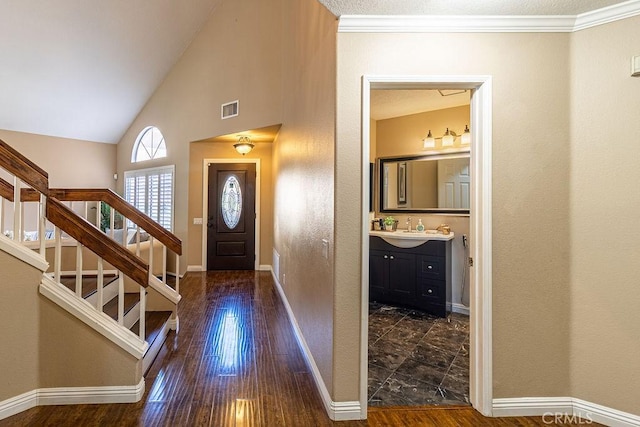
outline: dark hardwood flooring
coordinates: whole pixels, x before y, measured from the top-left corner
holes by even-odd
[[[540,417],[525,417],[494,419],[485,418],[471,408],[371,408],[366,421],[333,422],[328,419],[311,375],[298,348],[284,308],[275,289],[270,272],[232,272],[190,273],[181,284],[183,299],[179,306],[180,332],[170,334],[146,377],[146,391],[141,402],[130,404],[48,406],[34,408],[1,421],[0,426],[293,426],[445,426],[546,426]]]

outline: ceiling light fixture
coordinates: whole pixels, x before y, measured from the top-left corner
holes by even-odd
[[[240,136],[237,143],[233,145],[235,146],[234,147],[239,154],[245,155],[251,151],[254,147],[255,145],[253,144],[248,136]]]

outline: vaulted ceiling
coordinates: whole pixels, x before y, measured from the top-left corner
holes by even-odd
[[[69,0],[44,1],[39,0],[0,0],[0,129],[10,130],[116,144],[149,98],[221,1],[237,0],[110,0],[101,1]],[[445,15],[574,15],[622,2],[613,0],[320,0],[336,17],[344,14]]]

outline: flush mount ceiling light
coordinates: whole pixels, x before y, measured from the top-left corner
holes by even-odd
[[[254,148],[254,144],[253,144],[248,136],[240,136],[237,143],[233,145],[235,146],[234,147],[238,153],[244,155],[248,153]]]
[[[455,142],[456,138],[460,137],[460,145],[469,145],[471,142],[471,136],[470,131],[468,125],[465,125],[465,129],[461,135],[459,135],[455,132],[451,130],[447,127],[444,135],[440,138],[434,138],[430,130],[429,129],[428,134],[423,140],[423,149],[435,148],[437,139],[441,139],[441,147],[453,147]]]

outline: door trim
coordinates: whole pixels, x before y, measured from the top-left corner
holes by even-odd
[[[260,159],[231,159],[227,158],[223,159],[216,158],[210,159],[205,158],[203,161],[203,178],[202,182],[203,188],[203,195],[202,216],[203,220],[202,229],[202,245],[201,249],[202,259],[202,271],[207,271],[207,241],[206,222],[208,207],[208,180],[209,176],[208,169],[209,164],[217,163],[221,164],[238,163],[255,163],[256,168],[255,211],[256,209],[255,228],[255,255],[254,270],[260,270],[260,243],[261,195],[261,184]]]
[[[470,337],[471,341],[470,368],[470,399],[474,408],[486,416],[492,416],[492,225],[492,77],[484,75],[477,76],[461,75],[431,76],[404,76],[364,75],[362,79],[362,201],[362,254],[360,370],[360,391],[361,417],[366,419],[367,409],[369,265],[368,255],[369,251],[369,205],[363,202],[368,199],[370,192],[369,163],[370,149],[370,89],[436,89],[445,87],[452,89],[471,89],[471,130],[472,134],[471,169],[470,252],[475,264],[470,269]]]

